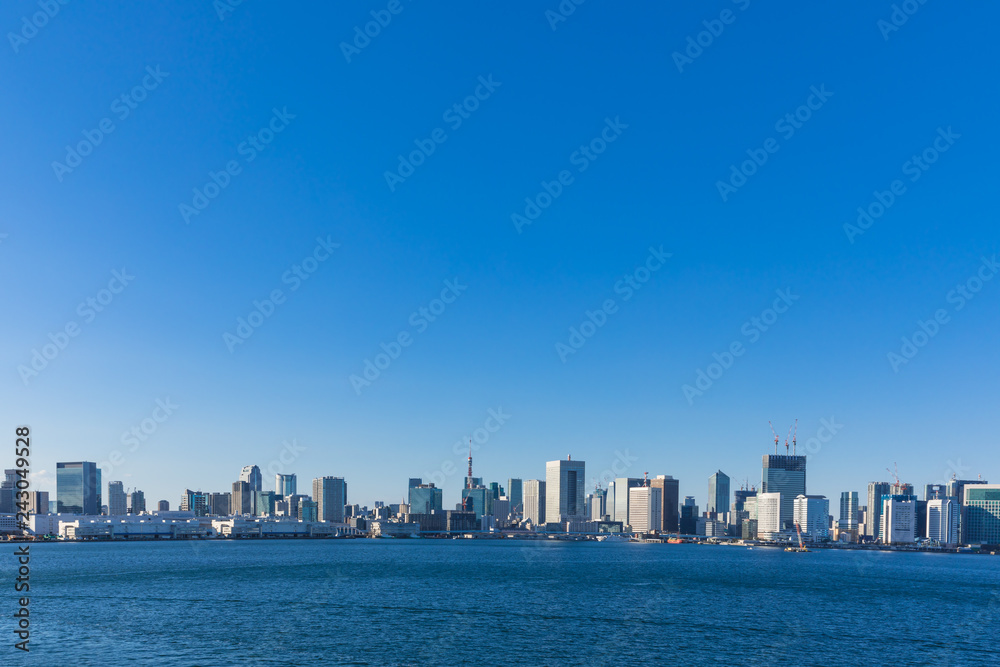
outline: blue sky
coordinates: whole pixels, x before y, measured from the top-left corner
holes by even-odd
[[[36,30],[25,27],[40,5],[20,0],[3,7],[4,160],[0,161],[2,306],[0,399],[6,426],[32,425],[35,482],[49,490],[56,460],[104,461],[104,476],[176,504],[183,489],[227,490],[246,463],[297,473],[301,489],[316,475],[344,475],[352,502],[398,501],[412,475],[444,479],[446,505],[457,501],[465,456],[456,445],[480,429],[475,472],[490,481],[544,476],[544,461],[569,455],[587,461],[589,478],[632,456],[625,475],[672,474],[702,504],[714,470],[759,484],[761,455],[774,450],[768,419],[782,438],[797,417],[800,448],[813,436],[808,490],[835,498],[899,467],[900,477],[919,485],[958,476],[1000,477],[995,427],[999,281],[990,260],[1000,251],[995,214],[998,97],[989,76],[999,48],[989,32],[1000,10],[985,2],[959,8],[927,2],[890,31],[893,3],[775,8],[755,1],[614,6],[588,1],[557,22],[558,3],[349,3],[282,6],[250,0],[222,13],[208,0],[164,6],[68,3]],[[226,339],[276,289],[282,301],[244,340]],[[896,182],[899,193],[866,230],[844,230]],[[610,312],[572,354],[571,333],[610,300]],[[44,360],[31,359],[69,324],[78,332]],[[377,355],[401,334],[409,342],[389,364]],[[374,13],[388,24],[348,49]],[[920,346],[905,364],[890,361],[916,333]],[[529,225],[515,222],[529,206],[525,199],[547,204]],[[369,386],[361,384],[367,361],[385,366]],[[147,419],[139,444],[121,436]],[[423,145],[412,172],[398,164]],[[625,276],[647,280],[629,295]],[[753,174],[730,182],[732,164]],[[736,344],[744,351],[729,364],[724,353]],[[87,298],[107,302],[89,316]],[[652,249],[671,257],[646,264]],[[717,353],[729,367],[710,368]]]

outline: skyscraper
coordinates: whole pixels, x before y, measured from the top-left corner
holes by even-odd
[[[962,541],[966,544],[984,544],[995,545],[1000,544],[1000,485],[977,484],[964,487],[965,499],[962,520]]]
[[[548,523],[560,522],[570,519],[577,519],[584,518],[585,506],[585,461],[574,461],[569,457],[565,460],[550,461],[546,463],[546,518]]]
[[[662,522],[663,526],[662,530],[666,532],[677,532],[679,525],[679,481],[671,476],[658,475],[651,482],[650,486],[661,489],[661,496],[663,504],[662,513]]]
[[[813,540],[825,540],[829,538],[829,500],[823,496],[813,496],[799,495],[794,502],[794,521],[799,527],[803,534]]]
[[[169,501],[165,500],[159,500],[157,507],[157,511],[164,512],[170,511],[170,506]]]
[[[259,493],[262,489],[262,478],[260,468],[255,465],[249,465],[242,468],[240,476],[240,481],[247,482],[250,486],[250,490]]]
[[[606,514],[607,489],[596,488],[593,494],[588,495],[589,511],[588,516],[591,521],[603,521]]]
[[[49,492],[43,491],[31,491],[29,494],[29,512],[35,514],[49,514]]]
[[[146,512],[146,504],[143,491],[139,490],[135,490],[130,494],[129,501],[129,514],[137,515]]]
[[[518,478],[508,478],[507,493],[511,508],[511,513],[516,515],[523,512],[523,486],[522,479]]]
[[[693,496],[686,496],[683,504],[680,509],[680,514],[679,533],[686,535],[695,535],[697,531],[698,507]]]
[[[916,529],[917,515],[915,495],[889,494],[882,497],[882,509],[879,536],[883,544],[911,544],[915,541],[917,533]]]
[[[91,462],[56,462],[57,513],[89,515],[100,515],[99,471],[95,463]]]
[[[630,490],[644,485],[644,480],[641,478],[615,478],[613,481],[613,507],[614,513],[611,517],[611,520],[621,522],[623,526],[629,525],[630,521],[629,503],[630,495]]]
[[[632,531],[642,533],[662,530],[662,489],[650,486],[632,487],[629,494],[630,498],[629,503],[630,524]]]
[[[110,481],[108,484],[108,514],[111,516],[122,516],[127,514],[127,497],[122,481]]]
[[[758,493],[756,498],[757,528],[759,536],[763,539],[769,539],[772,533],[778,532],[783,529],[781,521],[781,507],[784,499],[783,494],[776,492]],[[794,498],[793,500],[793,514],[794,512]]]
[[[937,498],[943,498],[948,495],[946,485],[940,484],[926,484],[925,489],[924,500],[931,500]]]
[[[295,474],[285,474],[277,473],[275,476],[275,495],[281,498],[286,498],[297,493],[297,480]]]
[[[345,519],[344,509],[347,503],[347,485],[343,477],[324,476],[313,480],[313,499],[317,504],[318,521],[343,523]]]
[[[867,509],[866,513],[865,530],[866,535],[873,539],[879,539],[881,535],[882,496],[889,495],[891,485],[887,482],[870,482],[868,486]]]
[[[255,494],[252,490],[249,482],[240,480],[232,484],[230,515],[235,516],[247,516],[252,515],[255,508]]]
[[[710,476],[708,483],[708,499],[707,512],[714,513],[727,513],[730,508],[730,478],[720,470]]]
[[[424,485],[412,486],[409,489],[408,501],[410,508],[410,513],[415,514],[429,514],[433,511],[439,512],[443,511],[443,494],[442,489],[436,488],[434,483]]]
[[[927,518],[926,537],[945,546],[953,546],[959,543],[959,528],[960,506],[956,499],[948,497],[938,497],[936,493],[927,502]]]
[[[209,495],[200,491],[193,491],[187,488],[182,495],[179,510],[193,512],[195,516],[207,516],[209,513]]]
[[[858,514],[859,498],[857,492],[845,492],[841,492],[840,505],[840,510],[838,528],[842,531],[858,531]]]
[[[776,493],[781,493],[779,522],[780,530],[793,530],[794,501],[797,496],[806,494],[806,457],[797,455],[775,455],[763,455],[762,481],[761,494]],[[765,529],[760,522],[757,527],[762,533]]]
[[[529,521],[534,525],[544,524],[546,520],[546,481],[542,480],[524,480],[523,485],[523,517],[525,521]]]

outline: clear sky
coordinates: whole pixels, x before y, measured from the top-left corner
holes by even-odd
[[[175,506],[184,488],[227,491],[247,464],[297,473],[301,491],[322,474],[346,477],[350,502],[399,501],[411,476],[444,480],[446,506],[457,503],[469,437],[478,436],[474,473],[487,481],[544,477],[544,461],[570,456],[586,461],[590,486],[616,461],[625,476],[671,474],[704,505],[709,475],[718,470],[759,485],[761,455],[774,451],[769,419],[782,440],[796,418],[800,452],[811,437],[808,491],[831,497],[889,477],[889,467],[917,486],[958,476],[1000,480],[996,420],[1000,280],[995,280],[998,119],[996,4],[903,3],[913,14],[894,13],[890,2],[775,7],[759,1],[643,4],[559,3],[264,3],[66,3],[49,19],[37,3],[21,0],[0,8],[3,152],[0,162],[1,404],[12,466],[15,425],[31,425],[35,488],[53,490],[56,461],[102,461],[105,481],[119,479]]]

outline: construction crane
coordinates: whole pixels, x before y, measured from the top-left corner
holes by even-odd
[[[472,440],[470,439],[469,451],[468,462],[468,473],[466,483],[466,488],[472,489],[472,478],[473,474],[472,463]]]
[[[895,482],[895,485],[898,486],[900,485],[900,479],[898,475],[898,467],[894,461],[895,472],[886,467],[887,472],[891,475]]]
[[[796,456],[796,452],[797,424],[798,420],[795,419],[793,435],[792,436],[792,454]]]
[[[778,452],[778,446],[779,438],[773,427],[772,423],[769,419],[769,425],[774,436],[775,450],[775,456]]]
[[[792,426],[790,426],[789,429],[788,433],[786,436],[785,444],[786,450],[786,456],[788,455],[789,451],[789,438],[791,437],[792,431]]]

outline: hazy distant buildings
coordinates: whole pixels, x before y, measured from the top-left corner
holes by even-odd
[[[885,544],[912,544],[916,539],[916,528],[917,516],[915,495],[889,494],[882,497],[882,507],[879,534],[879,539]]]
[[[249,465],[242,468],[239,481],[248,482],[251,491],[258,492],[262,491],[262,478],[260,468],[255,465]]]
[[[146,512],[146,503],[143,491],[139,490],[133,490],[129,496],[129,503],[128,514],[140,514]]]
[[[167,512],[170,508],[169,501],[165,500],[158,501],[157,510],[160,512]]]
[[[435,511],[439,512],[443,512],[443,494],[442,489],[436,488],[434,483],[410,486],[408,495],[409,513],[416,514],[430,514]]]
[[[707,512],[712,513],[727,513],[730,509],[730,478],[720,470],[710,476],[708,483],[708,499]]]
[[[108,514],[112,516],[122,516],[127,514],[128,499],[122,481],[108,481]]]
[[[784,530],[793,529],[794,501],[797,496],[806,494],[806,457],[797,455],[775,455],[763,455],[762,480],[761,490],[762,494],[775,493],[781,494],[780,504],[779,529]],[[764,532],[765,528],[760,522],[758,526],[759,532]]]
[[[679,527],[679,481],[670,476],[658,475],[651,481],[650,486],[661,490],[662,505],[662,530],[666,532],[677,532]]]
[[[585,462],[568,459],[546,462],[546,522],[553,523],[573,519],[584,519],[585,501]]]
[[[812,540],[820,541],[829,539],[829,501],[825,496],[811,495],[813,496],[799,495],[794,499],[794,521],[805,536]]]
[[[965,501],[962,509],[963,515],[962,541],[967,544],[984,544],[995,545],[1000,544],[1000,485],[991,485],[983,484],[964,487]]]
[[[881,535],[882,497],[890,494],[890,484],[887,482],[870,482],[868,485],[866,518],[865,521],[865,535],[873,539],[879,539]]]
[[[927,500],[926,537],[931,540],[945,546],[953,546],[959,543],[960,506],[956,499],[947,497],[939,497],[935,493],[933,498]]]
[[[283,499],[297,493],[297,480],[295,474],[285,474],[277,473],[275,476],[275,493],[278,498]]]
[[[99,470],[94,462],[56,462],[57,513],[88,515],[97,515],[101,513],[100,482]]]
[[[629,501],[630,524],[632,531],[638,532],[662,531],[662,489],[648,486],[630,488]]]
[[[525,521],[529,521],[535,526],[546,523],[546,481],[542,480],[524,480],[523,485],[523,517]]]
[[[596,488],[593,494],[589,495],[587,500],[589,509],[588,516],[591,521],[603,521],[607,513],[606,509],[607,505],[607,489]]]
[[[318,509],[319,521],[341,523],[345,521],[345,507],[347,503],[347,486],[345,480],[341,477],[324,476],[313,480],[313,489],[312,498],[317,504]]]

